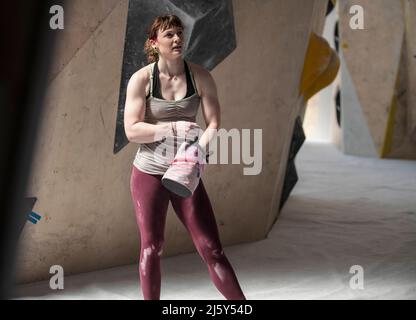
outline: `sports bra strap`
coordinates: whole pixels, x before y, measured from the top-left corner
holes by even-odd
[[[188,69],[190,74],[192,83],[196,94],[198,95],[199,94],[197,89],[196,84],[195,82],[193,73],[189,65],[190,64],[186,64],[188,65]]]
[[[150,92],[150,97],[153,97],[153,78],[155,63],[157,62],[155,62],[151,64],[150,69],[150,87],[149,94]],[[193,73],[188,63],[186,63],[188,68],[193,86],[196,94],[199,94],[197,88],[194,77]]]
[[[150,97],[153,97],[153,77],[154,67],[156,62],[152,63],[152,64],[150,68],[151,69],[150,74]]]

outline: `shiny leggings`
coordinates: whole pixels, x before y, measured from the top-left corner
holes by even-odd
[[[153,175],[145,173],[133,166],[130,183],[132,197],[135,209],[137,221],[140,233],[141,243],[139,266],[140,281],[144,300],[159,300],[161,283],[160,258],[164,241],[164,231],[169,199],[177,215],[188,231],[199,254],[207,266],[211,279],[216,287],[227,300],[244,300],[245,298],[234,272],[224,252],[220,241],[216,222],[209,198],[201,180],[193,195],[186,198],[182,198],[167,190],[161,183],[161,175]]]

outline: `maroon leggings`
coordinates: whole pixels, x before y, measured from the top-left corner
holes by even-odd
[[[214,284],[226,299],[237,300],[244,300],[245,298],[232,267],[225,255],[220,241],[216,222],[209,198],[201,180],[193,195],[184,199],[167,190],[161,183],[161,175],[153,175],[142,172],[133,165],[130,184],[133,202],[135,207],[136,217],[140,232],[141,244],[139,267],[140,281],[143,294],[145,300],[160,300],[161,275],[160,268],[160,258],[164,241],[164,230],[169,198],[178,217],[190,234],[198,252],[203,260],[207,265],[209,273]]]

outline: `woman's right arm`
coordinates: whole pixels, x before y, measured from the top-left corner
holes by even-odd
[[[141,143],[149,143],[161,140],[165,137],[172,134],[171,123],[155,124],[157,125],[146,123],[144,121],[146,102],[146,85],[148,82],[147,68],[143,68],[132,75],[128,83],[126,95],[126,100],[124,112],[124,127],[126,136],[130,142]]]

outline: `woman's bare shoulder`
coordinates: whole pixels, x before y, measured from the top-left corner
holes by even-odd
[[[134,81],[138,81],[145,82],[149,81],[151,72],[151,67],[153,63],[151,63],[141,68],[132,74],[130,80]]]
[[[209,70],[208,70],[202,66],[191,62],[188,62],[189,65],[195,77],[197,83],[203,88],[204,88],[208,85],[214,81],[212,76]]]
[[[189,65],[193,72],[195,77],[195,81],[199,92],[201,96],[203,96],[208,93],[208,94],[212,92],[216,93],[216,86],[215,81],[209,70],[208,70],[202,66],[191,62],[189,62]]]
[[[188,64],[192,70],[194,74],[201,77],[208,76],[210,73],[207,69],[200,65],[189,61],[187,61]]]

